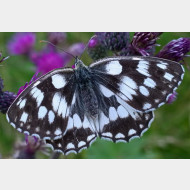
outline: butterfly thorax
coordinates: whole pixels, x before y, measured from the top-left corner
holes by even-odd
[[[75,70],[75,75],[77,83],[77,90],[79,95],[81,99],[81,103],[80,101],[79,103],[86,113],[93,118],[96,118],[98,114],[98,101],[95,93],[93,89],[94,83],[93,85],[92,75],[88,67],[84,66],[85,67],[79,67],[79,68]]]

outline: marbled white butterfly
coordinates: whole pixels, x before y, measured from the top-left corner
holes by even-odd
[[[14,128],[23,133],[45,139],[47,143],[55,150],[67,154],[71,152],[77,153],[86,148],[98,137],[117,142],[123,141],[125,142],[142,135],[149,127],[154,118],[153,111],[167,102],[169,96],[175,91],[182,81],[184,74],[184,69],[179,63],[164,59],[149,57],[115,57],[102,59],[86,67],[82,61],[76,58],[75,63],[76,69],[64,68],[56,69],[43,76],[34,82],[20,94],[10,107],[7,113],[7,119]]]

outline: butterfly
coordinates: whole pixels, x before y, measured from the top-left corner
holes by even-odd
[[[123,56],[119,57],[112,57],[103,59],[93,63],[87,67],[80,59],[76,58],[75,63],[75,69],[69,68],[62,68],[56,69],[42,76],[25,89],[16,99],[9,108],[6,115],[9,123],[20,132],[43,139],[56,151],[60,151],[64,154],[68,154],[71,152],[77,153],[84,149],[88,148],[98,137],[115,142],[128,142],[133,139],[141,136],[150,126],[154,118],[154,110],[165,104],[170,96],[177,88],[180,85],[184,75],[184,70],[183,66],[176,62],[164,59],[153,57]]]

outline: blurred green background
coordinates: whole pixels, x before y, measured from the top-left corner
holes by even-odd
[[[107,141],[99,139],[93,143],[91,147],[83,151],[77,155],[73,154],[73,153],[67,156],[60,156],[60,158],[137,158],[190,158],[190,72],[187,68],[187,65],[190,65],[190,58],[185,58],[186,63],[185,68],[186,71],[184,79],[178,90],[178,98],[172,105],[166,105],[155,111],[155,119],[150,128],[143,136],[142,138],[133,140],[129,143],[117,143],[117,144]],[[35,72],[35,66],[27,57],[21,56],[12,56],[0,66],[0,75],[4,80],[5,90],[11,91],[17,93],[18,89],[31,79]],[[0,114],[0,153],[3,158],[11,158],[14,152],[14,148],[16,139],[23,139],[24,135],[20,134],[7,122],[4,114]],[[182,37],[190,37],[190,33],[163,33],[158,41],[161,46],[156,48],[156,52],[162,47],[172,40]],[[87,43],[90,38],[94,33],[67,33],[67,43],[72,44],[78,42],[82,42]],[[0,33],[0,49],[3,53],[4,57],[9,55],[6,48],[6,44],[14,33]],[[47,33],[37,33],[37,40],[35,48],[39,50],[43,48],[44,44],[38,42],[41,40],[47,40]],[[90,64],[92,61],[87,54],[86,52],[82,59],[86,64]],[[42,154],[43,153],[38,153],[37,158],[47,158],[49,157]]]

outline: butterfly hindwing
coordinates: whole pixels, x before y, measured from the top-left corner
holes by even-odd
[[[87,148],[95,141],[97,137],[95,133],[89,128],[85,129],[83,127],[79,128],[73,127],[73,128],[68,130],[66,134],[60,139],[56,140],[46,140],[46,143],[51,146],[52,149],[56,151],[59,151],[66,155],[72,152],[74,153],[78,153],[82,150]]]
[[[124,101],[118,96],[117,95],[112,93],[107,87],[100,84],[99,86],[99,90],[101,90],[97,93],[100,95],[99,104],[100,105],[99,110],[99,114],[97,118],[95,121],[96,128],[100,137],[106,139],[111,140],[115,142],[123,141],[127,142],[133,138],[136,137],[140,137],[150,126],[154,118],[154,113],[151,111],[146,113],[140,112],[136,110]],[[104,93],[101,92],[102,89]]]
[[[7,113],[7,117],[13,127],[15,127],[19,131],[31,135],[37,136],[41,138],[54,139],[59,138],[63,135],[66,130],[68,120],[68,116],[70,111],[70,105],[72,101],[75,87],[75,84],[73,78],[73,69],[57,69],[50,73],[43,76],[34,82],[22,92],[19,96],[14,102],[9,109]]]
[[[122,57],[108,58],[104,59],[92,64],[90,67],[95,74],[99,79],[100,83],[105,84],[112,92],[117,94],[121,98],[126,101],[129,105],[136,109],[140,111],[149,111],[154,110],[162,105],[167,102],[167,100],[171,94],[175,91],[180,84],[182,80],[184,75],[184,71],[183,67],[178,63],[168,60],[158,58],[146,57]]]

